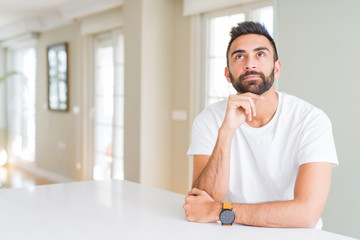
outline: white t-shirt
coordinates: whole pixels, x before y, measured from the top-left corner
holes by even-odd
[[[269,123],[259,128],[254,128],[245,123],[240,126],[235,133],[232,141],[230,165],[229,187],[226,200],[236,203],[256,203],[291,200],[294,198],[294,188],[299,166],[306,163],[315,162],[328,162],[336,166],[338,162],[332,131],[331,122],[323,111],[296,97],[277,91],[279,97],[277,111]],[[222,101],[209,106],[197,116],[193,124],[192,135],[192,140],[187,155],[211,155],[216,143],[219,129],[223,122],[227,106],[227,101]],[[317,228],[322,228],[322,222],[320,218]]]

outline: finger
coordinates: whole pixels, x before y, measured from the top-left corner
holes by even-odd
[[[253,99],[250,99],[249,103],[252,110],[252,116],[256,116],[256,109],[255,104]]]
[[[248,114],[247,117],[248,121],[251,121],[252,119],[252,114]]]
[[[242,104],[243,102],[241,101],[247,101],[249,104],[251,111],[250,111],[244,106],[242,107],[246,110],[245,113],[246,114],[251,116],[250,118],[251,120],[252,116],[256,116],[256,109],[255,102],[253,102],[257,99],[255,99],[250,96],[246,96],[246,99],[241,98],[241,99],[235,99],[236,105],[244,105]],[[258,97],[258,99],[264,99],[264,97],[256,95],[254,95]],[[244,97],[243,95],[242,97]]]
[[[193,188],[189,193],[189,195],[196,196],[201,194],[202,190],[195,188]]]
[[[189,204],[191,201],[193,197],[194,199],[195,195],[189,195],[187,196],[186,196],[185,200],[185,204]]]
[[[191,189],[188,193],[187,197],[188,196],[193,196],[194,194],[193,189]]]
[[[251,98],[254,100],[265,100],[265,97],[264,96],[251,93]]]
[[[238,93],[235,95],[239,95],[242,96],[240,95],[247,96],[248,96],[255,100],[265,100],[265,97],[261,95],[256,94],[249,92],[245,93],[242,93],[244,94]]]
[[[233,95],[229,97],[229,107],[233,108],[234,109],[240,108],[240,107],[244,109],[244,114],[245,112],[246,118],[250,121],[251,121],[253,116],[256,116],[256,109],[254,101],[252,97],[251,96],[239,95]]]
[[[205,191],[200,189],[194,188],[190,191],[194,194],[191,196],[190,197],[202,196],[207,195],[209,194]]]
[[[262,99],[263,97],[253,94],[251,95],[245,94],[241,94],[243,95],[230,95],[229,100],[229,102],[233,102],[239,104],[245,101],[247,102],[251,102],[251,101],[253,102],[257,99]]]
[[[242,102],[240,106],[245,110],[246,118],[250,121],[251,121],[252,115],[252,108],[250,102]]]

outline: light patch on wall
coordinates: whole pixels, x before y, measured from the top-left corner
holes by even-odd
[[[173,120],[182,121],[186,121],[187,119],[187,112],[183,110],[173,110],[172,113],[172,118]]]

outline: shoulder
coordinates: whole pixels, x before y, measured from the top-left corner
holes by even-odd
[[[279,92],[280,95],[281,93],[282,98],[283,110],[298,113],[305,116],[311,115],[309,116],[326,116],[326,115],[323,110],[304,100],[292,95],[287,94],[283,92]]]
[[[223,100],[209,105],[195,118],[199,120],[203,119],[208,120],[212,118],[216,118],[214,119],[220,118],[225,116],[227,104],[227,100]]]
[[[225,116],[227,104],[226,100],[218,102],[217,102],[206,107],[201,113],[197,115],[193,123],[193,130],[196,129],[202,129],[207,131],[216,132],[221,125]]]
[[[292,95],[287,94],[283,92],[279,92],[282,98],[282,111],[283,115],[292,116],[292,120],[296,121],[297,120],[306,123],[331,124],[329,118],[323,110],[304,100]]]

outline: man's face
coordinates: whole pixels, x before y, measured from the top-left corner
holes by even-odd
[[[268,91],[273,86],[274,78],[278,78],[280,67],[280,61],[273,62],[274,51],[271,44],[267,38],[261,35],[252,34],[248,34],[239,37],[232,42],[229,52],[229,67],[226,68],[225,75],[229,81],[239,93],[249,92],[260,95]]]

